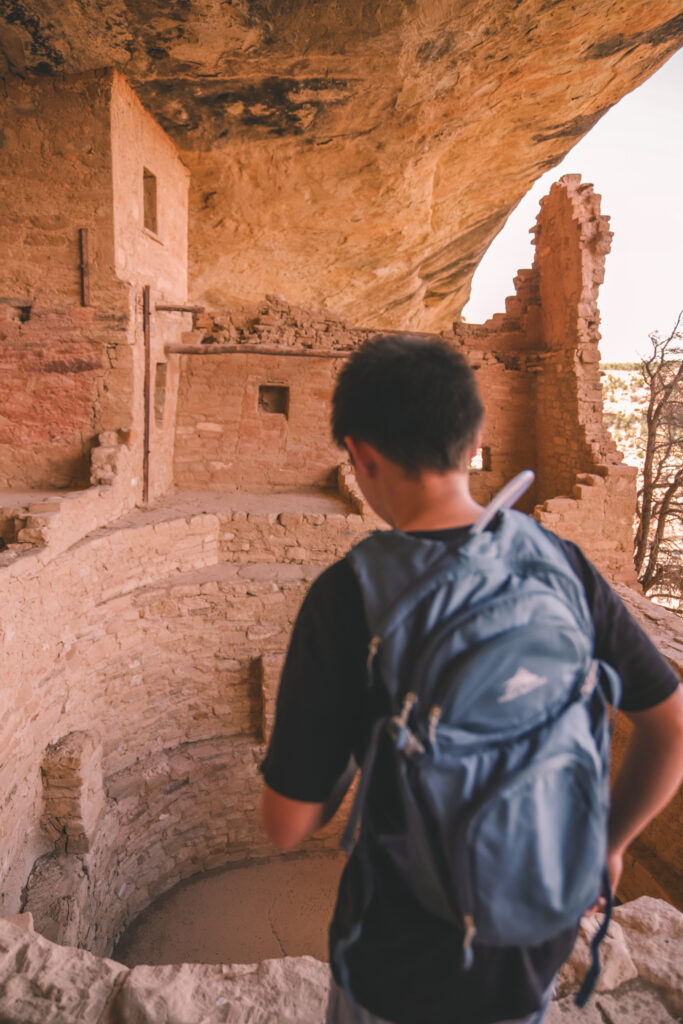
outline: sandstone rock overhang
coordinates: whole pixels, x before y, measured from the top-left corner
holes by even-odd
[[[257,298],[270,290],[307,306],[327,305],[360,322],[441,330],[463,308],[477,263],[519,199],[543,172],[556,164],[613,104],[652,74],[683,43],[683,17],[678,0],[425,0],[406,4],[401,0],[249,0],[127,4],[119,0],[2,0],[0,7],[0,71],[66,74],[114,64],[128,76],[145,105],[179,145],[194,178],[191,205],[191,281],[194,297],[217,304]]]

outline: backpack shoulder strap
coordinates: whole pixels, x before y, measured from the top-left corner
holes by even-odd
[[[421,582],[431,588],[436,577],[450,560],[447,546],[442,541],[420,538],[395,530],[375,532],[348,552],[346,557],[357,579],[361,591],[366,619],[371,635],[383,634],[386,621],[394,617],[393,610],[406,599],[412,604],[412,597]]]

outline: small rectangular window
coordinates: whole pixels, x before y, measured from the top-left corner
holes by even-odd
[[[260,385],[258,401],[259,409],[265,413],[280,414],[288,417],[289,393],[289,388],[285,386],[271,385]]]
[[[469,470],[489,472],[491,471],[491,449],[487,446],[482,446],[475,454],[470,464]]]
[[[156,176],[147,169],[143,167],[143,217],[144,227],[155,234],[158,234],[157,202],[157,181]]]

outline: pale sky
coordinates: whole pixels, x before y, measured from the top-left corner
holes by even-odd
[[[655,330],[669,333],[683,304],[683,48],[645,83],[614,106],[560,164],[540,178],[516,208],[488,250],[474,276],[471,298],[462,314],[469,323],[481,323],[494,313],[504,311],[504,298],[514,293],[513,278],[519,268],[532,267],[533,250],[528,232],[538,213],[538,202],[564,173],[580,173],[584,182],[591,182],[602,197],[601,211],[611,217],[612,249],[606,258],[606,276],[599,293],[602,341],[600,346],[603,362],[633,361],[649,350],[648,334]]]

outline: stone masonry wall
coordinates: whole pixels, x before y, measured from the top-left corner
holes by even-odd
[[[534,424],[535,407],[534,398],[534,380],[526,371],[524,360],[506,347],[507,336],[498,337],[483,327],[463,324],[456,324],[453,335],[447,337],[462,353],[474,370],[485,410],[482,443],[482,468],[472,472],[471,489],[476,500],[485,505],[512,478],[520,471],[535,467],[537,458]],[[530,513],[538,499],[539,492],[536,482],[520,500],[518,507]]]
[[[10,613],[3,618],[5,714],[0,729],[0,749],[13,751],[0,765],[0,790],[7,795],[0,816],[3,837],[1,907],[16,909],[25,886],[23,901],[52,937],[107,953],[119,932],[157,895],[186,876],[232,861],[270,854],[256,811],[260,780],[256,769],[264,750],[263,709],[267,698],[261,664],[263,657],[282,657],[302,595],[313,577],[368,529],[366,520],[340,503],[340,513],[234,513],[186,515],[134,512],[114,526],[101,529],[50,560],[49,549],[8,564],[0,580],[1,600]],[[58,814],[44,781],[62,745],[80,731],[102,746],[102,813],[77,815],[67,807]],[[62,840],[77,817],[79,842],[73,850]],[[98,793],[89,793],[87,806],[98,807]],[[330,843],[329,833],[313,841],[313,847]],[[30,624],[41,621],[39,633]]]
[[[507,299],[505,312],[497,314],[483,325],[454,324],[454,338],[473,365],[481,365],[481,391],[487,411],[485,435],[493,438],[492,457],[495,464],[496,439],[502,430],[507,434],[506,446],[516,467],[535,469],[536,482],[520,507],[533,512],[543,525],[580,544],[587,554],[610,578],[636,585],[632,554],[636,469],[621,464],[623,459],[602,420],[602,398],[600,374],[598,291],[611,238],[608,218],[600,214],[600,197],[576,175],[565,175],[542,202],[535,230],[536,254],[532,270],[520,270],[515,280],[515,295]],[[484,367],[505,367],[498,389],[490,388],[490,401]],[[522,414],[520,404],[510,406],[511,381],[517,379],[526,404]]]
[[[45,76],[3,79],[0,108],[5,131],[0,156],[0,185],[8,200],[0,211],[0,227],[6,247],[0,273],[0,363],[9,386],[0,410],[0,488],[73,488],[88,485],[90,452],[96,434],[109,430],[130,430],[129,441],[142,460],[144,429],[143,382],[146,356],[142,320],[142,287],[150,284],[152,297],[150,352],[150,494],[159,495],[171,485],[177,370],[166,366],[165,345],[179,340],[183,314],[157,312],[156,305],[184,305],[187,300],[187,212],[188,174],[169,139],[147,113],[119,74],[104,71],[56,80]],[[157,187],[158,231],[152,234],[144,225],[143,183],[145,170],[154,171]],[[87,230],[87,295],[81,296],[79,229]]]
[[[620,461],[615,444],[602,422],[601,387],[599,373],[600,316],[597,302],[598,290],[604,278],[605,255],[610,251],[612,234],[609,230],[609,218],[600,213],[600,198],[589,184],[581,184],[579,175],[566,175],[541,202],[541,210],[536,223],[534,271],[537,277],[540,312],[540,353],[543,369],[538,375],[537,429],[544,442],[540,447],[539,474],[548,477],[549,483],[544,489],[559,494],[568,493],[573,485],[577,465],[590,472],[592,465]]]
[[[538,317],[541,348],[538,353],[537,396],[538,467],[544,499],[549,492],[557,496],[537,510],[538,520],[581,544],[589,556],[612,578],[636,584],[632,555],[636,469],[621,465],[623,457],[603,422],[600,374],[598,289],[604,278],[605,257],[612,244],[608,218],[600,214],[600,197],[576,175],[565,175],[542,202],[535,230],[536,253],[533,270],[536,276],[540,313]]]
[[[174,429],[178,383],[177,363],[166,359],[165,346],[179,342],[181,331],[190,324],[189,315],[176,312],[157,311],[157,305],[187,305],[188,202],[189,174],[169,137],[146,111],[121,75],[114,74],[110,109],[112,168],[112,205],[116,275],[132,286],[136,299],[131,316],[131,329],[136,338],[135,387],[136,396],[133,405],[133,424],[143,434],[143,401],[144,351],[142,309],[142,288],[148,284],[151,290],[150,361],[150,470],[149,491],[152,498],[162,494],[172,485]],[[153,174],[156,203],[156,232],[145,227],[144,174]]]
[[[175,480],[178,487],[257,490],[299,487],[335,487],[340,453],[331,440],[329,426],[330,402],[337,373],[346,354],[375,332],[352,327],[328,312],[317,313],[292,307],[277,296],[269,296],[254,315],[222,314],[218,319],[200,318],[201,329],[184,337],[196,347],[197,354],[180,355],[180,387],[175,446]],[[483,442],[487,450],[486,467],[472,475],[475,497],[486,502],[515,473],[536,463],[532,380],[517,357],[486,348],[491,338],[483,329],[459,326],[455,335],[448,331],[443,337],[461,350],[474,369],[488,411]],[[260,387],[288,388],[286,412],[268,412],[260,403]],[[301,356],[259,355],[259,349],[276,347]],[[238,352],[219,354],[226,345],[237,347]],[[525,499],[529,511],[535,500],[533,491]]]
[[[109,113],[112,87],[112,72],[104,71],[81,75],[59,76],[5,76],[0,87],[0,119],[3,125],[3,145],[0,149],[0,180],[5,201],[0,208],[0,230],[3,240],[3,258],[0,268],[0,295],[30,300],[39,295],[43,304],[54,302],[61,306],[77,306],[81,303],[79,229],[88,229],[91,299],[93,305],[107,305],[109,287],[114,281],[114,237],[112,215],[112,176]]]
[[[0,111],[4,141],[0,151],[0,188],[6,199],[0,209],[0,232],[3,238],[3,259],[0,266],[0,359],[5,390],[0,408],[0,488],[80,487],[88,483],[89,453],[95,433],[106,425],[114,394],[124,406],[127,392],[123,379],[131,369],[125,329],[128,290],[115,279],[112,213],[112,180],[108,112],[113,76],[104,72],[65,78],[4,78],[0,92]],[[81,307],[79,228],[88,230],[90,307]]]
[[[226,354],[215,355],[181,356],[181,387],[176,432],[175,483],[181,487],[218,488],[224,490],[257,490],[305,487],[331,488],[336,484],[336,471],[341,455],[329,437],[329,402],[342,359]],[[287,411],[268,411],[260,401],[260,391],[264,388],[281,388]]]
[[[223,314],[216,318],[200,318],[201,329],[183,338],[195,344],[198,354],[175,356],[180,359],[180,384],[175,443],[175,482],[179,487],[253,491],[302,487],[335,488],[340,453],[331,440],[329,428],[329,402],[343,358],[373,332],[354,328],[328,312],[307,311],[291,306],[277,296],[269,296],[253,315]],[[225,345],[253,350],[248,352],[218,354]],[[258,349],[283,350],[301,355],[258,354]],[[339,359],[327,355],[339,351]]]
[[[29,319],[23,320],[15,306],[0,305],[0,369],[6,390],[0,409],[0,487],[12,490],[78,488],[87,486],[90,476],[90,455],[97,433],[113,421],[122,427],[126,422],[126,397],[131,391],[126,385],[131,369],[131,355],[124,315],[114,311],[106,315],[94,308],[45,306],[38,302],[32,307]]]

